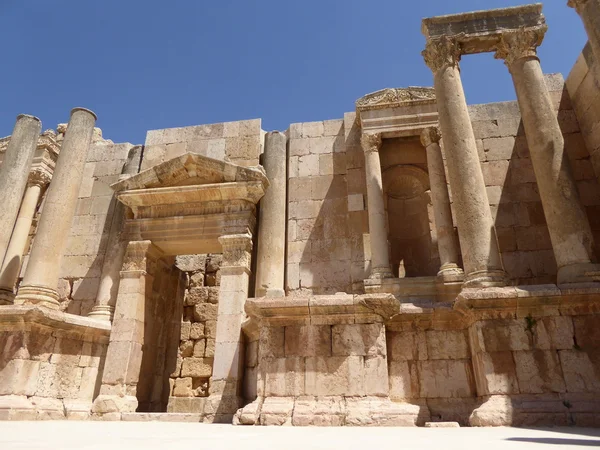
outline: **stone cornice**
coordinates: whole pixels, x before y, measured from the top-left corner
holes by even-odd
[[[460,61],[462,52],[461,47],[457,40],[446,37],[442,37],[434,40],[429,40],[428,39],[425,50],[421,53],[427,66],[431,69],[434,74],[440,70],[447,67],[456,67]]]
[[[427,148],[430,145],[434,143],[439,143],[441,139],[441,135],[440,131],[438,127],[428,127],[423,130],[420,137],[421,142],[423,146]]]
[[[495,59],[504,59],[507,66],[510,67],[513,63],[522,58],[531,57],[537,57],[537,48],[542,42],[548,27],[544,25],[536,28],[532,28],[507,31],[502,35],[495,54]]]
[[[382,144],[382,139],[381,134],[377,133],[363,133],[361,136],[361,144],[362,148],[365,153],[374,152],[378,152]]]
[[[427,87],[408,87],[406,88],[387,88],[365,95],[356,101],[356,106],[357,112],[380,109],[390,108],[424,102],[435,102],[435,92],[433,88]]]

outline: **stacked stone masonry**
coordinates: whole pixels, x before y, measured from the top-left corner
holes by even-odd
[[[340,426],[421,426],[428,422],[458,422],[461,426],[544,425],[600,426],[600,213],[600,44],[597,31],[599,0],[571,0],[567,2],[581,18],[590,39],[565,81],[560,74],[543,74],[537,54],[547,28],[540,4],[423,19],[424,62],[432,70],[433,87],[387,88],[358,98],[355,110],[337,119],[291,124],[285,132],[263,132],[260,119],[148,131],[143,146],[105,140],[92,112],[76,107],[69,122],[43,132],[37,117],[19,115],[13,135],[0,140],[0,195],[12,199],[0,224],[0,347],[0,420],[178,420],[249,425]],[[489,51],[505,63],[514,83],[516,101],[467,106],[460,76],[461,56]]]

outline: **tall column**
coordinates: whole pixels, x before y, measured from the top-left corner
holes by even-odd
[[[146,300],[151,294],[158,261],[164,254],[150,241],[137,241],[128,243],[123,263],[116,307],[104,369],[102,375],[102,383],[99,395],[94,401],[92,412],[96,414],[135,412],[138,405],[136,396],[142,362],[146,313]]]
[[[379,154],[379,149],[382,143],[382,139],[380,134],[363,134],[361,137],[361,143],[365,156],[365,162],[367,193],[369,229],[371,248],[371,270],[370,279],[376,279],[389,278],[393,277],[390,265],[389,248],[387,235],[386,216],[382,183],[382,179],[381,164]]]
[[[41,122],[37,117],[21,114],[17,118],[4,158],[0,167],[0,203],[1,207],[0,222],[0,263],[3,262],[11,237],[26,186],[30,170],[41,130]]]
[[[110,229],[108,243],[101,274],[100,283],[95,305],[88,316],[100,320],[110,321],[114,312],[120,281],[120,273],[128,243],[127,241],[122,240],[122,234],[125,223],[127,212],[127,207],[123,204],[115,199],[116,203]],[[119,178],[121,180],[128,178],[134,174],[138,173],[142,147],[136,146],[130,150],[127,161]]]
[[[28,184],[7,250],[4,261],[0,270],[0,304],[12,304],[14,299],[14,288],[18,278],[30,231],[33,219],[35,215],[41,194],[42,190],[50,181],[50,176],[47,172],[40,170],[36,170],[30,173]]]
[[[421,141],[426,150],[432,202],[436,229],[438,249],[441,265],[438,275],[439,279],[445,282],[463,281],[465,272],[458,266],[459,256],[459,249],[453,225],[449,196],[443,160],[439,143],[441,136],[438,127],[428,127],[421,133]]]
[[[263,156],[263,163],[270,185],[260,202],[260,209],[258,235],[256,277],[255,297],[261,297],[265,296],[276,297],[285,296],[284,287],[285,250],[286,232],[286,205],[287,183],[286,168],[287,164],[286,149],[287,138],[284,133],[278,132],[266,133],[265,142],[265,150]]]
[[[221,236],[219,240],[223,248],[223,262],[220,270],[221,278],[217,318],[217,323],[214,360],[212,377],[209,392],[209,397],[205,411],[207,415],[207,421],[222,423],[230,423],[235,413],[242,405],[241,387],[243,376],[242,325],[245,318],[244,306],[248,296],[252,243],[252,238],[250,233]]]
[[[563,135],[546,86],[539,60],[536,55],[536,47],[541,43],[546,29],[505,32],[495,57],[504,59],[513,79],[533,167],[554,252],[558,267],[558,283],[586,281],[585,273],[599,269],[591,263],[593,256],[593,237],[587,217],[579,198],[577,188],[570,167],[569,160],[565,152]]]
[[[87,109],[76,108],[71,111],[71,116],[55,169],[53,175],[53,179],[45,199],[44,209],[33,244],[24,278],[15,300],[16,303],[38,304],[52,308],[59,308],[57,288],[62,255],[75,212],[78,194],[83,175],[83,171],[89,148],[96,119],[95,114]]]
[[[574,8],[579,15],[583,23],[596,61],[596,71],[600,70],[600,0],[568,0],[568,6]]]
[[[480,287],[505,285],[506,279],[498,248],[495,230],[477,150],[476,143],[460,76],[459,62],[461,54],[459,44],[448,37],[429,41],[423,54],[426,63],[433,72],[441,132],[444,138],[449,179],[456,211],[457,225],[466,276],[465,286]]]

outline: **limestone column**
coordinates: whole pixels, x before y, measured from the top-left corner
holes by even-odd
[[[558,283],[586,281],[586,273],[599,269],[591,263],[593,256],[593,237],[587,216],[580,201],[576,185],[564,147],[564,138],[545,83],[539,60],[536,55],[536,47],[542,42],[546,28],[505,32],[495,57],[504,59],[513,79],[531,158],[558,269]]]
[[[476,143],[460,76],[459,62],[461,54],[459,45],[448,37],[429,41],[423,54],[426,63],[433,72],[441,132],[444,140],[449,179],[456,211],[457,225],[466,276],[465,285],[471,287],[499,286],[507,283],[498,248],[495,230],[477,150]]]
[[[284,286],[285,251],[286,233],[286,210],[287,178],[286,174],[287,158],[286,149],[287,139],[284,133],[278,132],[271,132],[266,134],[265,141],[265,150],[263,156],[263,163],[270,185],[260,202],[260,209],[258,233],[256,279],[255,297],[281,297],[285,295]]]
[[[4,158],[0,166],[0,203],[1,207],[0,222],[0,262],[3,262],[26,187],[29,174],[41,130],[41,122],[37,117],[21,114],[17,118]]]
[[[137,241],[128,243],[120,276],[118,295],[102,379],[99,396],[94,401],[92,413],[104,415],[112,413],[117,414],[124,412],[135,412],[138,405],[136,396],[142,362],[147,298],[151,295],[158,261],[163,255],[162,251],[153,245],[151,241]]]
[[[59,307],[57,289],[62,256],[76,207],[77,199],[83,175],[83,171],[89,148],[96,119],[95,114],[87,109],[75,108],[72,113],[53,175],[53,179],[46,196],[44,208],[33,244],[24,278],[15,300],[16,303],[38,304],[52,308]]]
[[[28,238],[40,198],[42,190],[50,181],[50,176],[47,172],[40,170],[36,170],[30,173],[28,184],[7,250],[4,261],[0,270],[0,304],[12,304],[14,297],[14,288],[20,272],[23,256],[25,252]]]
[[[436,229],[438,249],[441,265],[438,275],[439,279],[445,282],[463,281],[465,272],[458,266],[459,256],[459,249],[454,230],[448,190],[443,160],[439,143],[441,136],[438,127],[430,127],[423,130],[421,137],[421,141],[426,150],[432,202]]]
[[[249,233],[241,234],[225,235],[219,238],[223,251],[223,262],[220,270],[221,278],[217,316],[217,324],[213,370],[209,392],[209,397],[205,411],[207,415],[207,421],[220,423],[224,422],[231,423],[234,413],[244,404],[240,390],[243,378],[242,324],[245,319],[244,306],[248,296],[252,243],[252,237]]]
[[[382,143],[382,139],[380,134],[363,134],[361,137],[361,143],[365,156],[365,163],[369,228],[371,248],[371,279],[380,279],[393,277],[390,265],[389,248],[387,235],[386,216],[382,183],[382,179],[381,164],[379,154],[379,149]]]
[[[114,312],[120,281],[120,273],[127,248],[128,242],[122,239],[122,233],[124,228],[127,212],[127,207],[123,204],[115,199],[115,207],[110,230],[108,243],[102,270],[100,283],[95,305],[88,316],[100,320],[110,321]],[[142,147],[136,146],[129,151],[128,159],[118,180],[122,180],[138,173]]]
[[[600,62],[600,0],[568,0],[568,6],[574,8],[580,16],[587,34],[589,42],[593,52],[596,61]],[[596,71],[600,70],[599,63],[596,63]]]

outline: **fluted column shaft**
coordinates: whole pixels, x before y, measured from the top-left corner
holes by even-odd
[[[17,281],[30,232],[32,223],[37,209],[42,190],[50,181],[50,177],[45,171],[37,170],[30,174],[29,181],[18,215],[4,261],[0,270],[0,303],[11,304],[14,298],[14,287]]]
[[[127,207],[123,204],[115,199],[116,202],[110,230],[106,253],[104,259],[100,282],[95,304],[88,316],[101,320],[110,321],[113,315],[114,311],[120,283],[120,274],[124,258],[127,250],[128,242],[121,238],[127,214]],[[126,163],[119,178],[121,180],[129,177],[137,173],[139,168],[142,146],[136,146],[131,149]]]
[[[284,285],[285,250],[286,230],[286,210],[287,178],[286,169],[287,163],[286,146],[287,140],[285,134],[280,132],[266,133],[265,142],[265,149],[262,163],[265,169],[270,185],[260,202],[260,208],[258,234],[255,297],[270,296],[285,296]]]
[[[441,138],[439,131],[436,127],[430,127],[422,131],[421,141],[426,150],[432,203],[435,221],[438,249],[441,266],[437,276],[444,281],[461,281],[464,277],[464,273],[458,264],[459,258],[459,248],[454,229],[449,196],[443,160],[439,143]]]
[[[22,114],[18,116],[0,169],[0,264],[4,259],[26,187],[29,174],[41,130],[41,121],[36,117]]]
[[[456,213],[457,224],[466,277],[465,286],[496,286],[505,284],[505,275],[500,256],[484,180],[478,156],[477,147],[461,80],[459,67],[460,49],[456,42],[447,38],[428,41],[426,49],[423,53],[426,62],[433,72],[441,132],[444,138],[448,171]]]
[[[44,208],[33,244],[24,278],[15,300],[16,303],[38,304],[53,308],[59,308],[57,289],[59,274],[63,252],[75,211],[79,189],[96,119],[94,112],[81,108],[76,108],[71,111],[71,116],[50,186],[45,201]]]
[[[558,269],[558,283],[585,281],[585,273],[596,268],[590,263],[593,256],[593,238],[588,219],[579,198],[576,184],[570,168],[569,160],[565,152],[563,135],[545,83],[539,60],[536,55],[536,48],[542,40],[545,29],[506,33],[495,57],[505,59],[513,79],[531,158]]]
[[[386,215],[383,190],[381,165],[379,152],[382,142],[381,134],[363,134],[361,138],[361,143],[365,156],[365,165],[366,177],[369,227],[371,251],[371,279],[389,278],[393,277],[390,265],[389,249],[387,236]]]
[[[588,37],[589,42],[593,52],[596,61],[600,62],[600,0],[568,0],[568,6],[573,7],[579,15],[582,21]],[[596,67],[598,75],[600,75],[600,66],[597,62]]]

